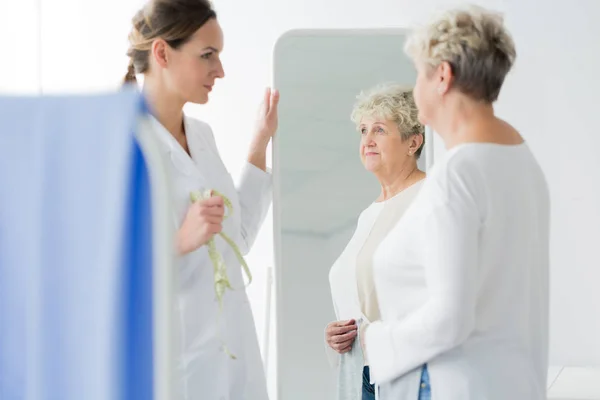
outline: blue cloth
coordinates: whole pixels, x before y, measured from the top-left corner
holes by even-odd
[[[147,111],[139,94],[132,88],[118,93],[92,96],[36,97],[0,97],[0,399],[63,400],[152,399],[152,261],[150,200],[148,176],[145,162],[133,136],[138,117]]]

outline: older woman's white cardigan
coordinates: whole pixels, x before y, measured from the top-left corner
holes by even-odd
[[[373,268],[382,320],[371,324],[365,331],[366,351],[373,381],[381,386],[380,399],[417,400],[421,366],[428,363],[433,400],[545,400],[548,350],[549,194],[542,171],[526,145],[464,144],[450,150],[444,159],[436,164],[412,206],[379,247],[374,257]]]

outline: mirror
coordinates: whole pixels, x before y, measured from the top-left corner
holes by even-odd
[[[378,84],[392,82],[412,87],[417,76],[413,64],[403,53],[405,32],[400,30],[312,31],[287,32],[277,43],[274,55],[274,86],[281,91],[279,134],[274,144],[274,229],[276,260],[277,356],[277,398],[288,400],[330,400],[335,398],[336,372],[329,364],[325,351],[324,332],[326,325],[335,319],[329,285],[329,270],[348,242],[355,229],[358,216],[380,194],[380,186],[375,177],[363,167],[359,155],[360,134],[350,119],[352,108],[358,94]],[[419,162],[423,171],[432,161],[432,134],[427,132],[426,145]]]

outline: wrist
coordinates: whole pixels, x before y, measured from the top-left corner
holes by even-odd
[[[266,145],[261,144],[257,145],[253,145],[250,150],[247,159],[248,162],[261,170],[266,171]]]
[[[248,158],[262,158],[266,157],[266,146],[262,147],[263,146],[252,146],[249,151],[248,154]]]
[[[251,153],[266,153],[267,148],[269,143],[270,143],[271,137],[268,135],[261,133],[257,133],[251,143],[250,150]]]
[[[190,252],[189,247],[186,242],[185,238],[181,231],[181,227],[177,232],[177,234],[175,238],[175,249],[176,253],[178,256],[182,256]]]

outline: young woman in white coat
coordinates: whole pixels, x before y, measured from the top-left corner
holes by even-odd
[[[215,81],[225,76],[220,57],[223,46],[223,35],[214,11],[207,0],[156,0],[149,3],[133,17],[128,55],[131,61],[125,80],[134,82],[136,73],[144,75],[144,93],[155,119],[155,125],[173,184],[175,207],[174,221],[178,230],[175,246],[178,254],[178,274],[180,279],[176,302],[178,340],[180,347],[178,358],[178,399],[193,400],[264,400],[268,399],[265,378],[252,313],[245,290],[241,265],[229,245],[215,234],[223,232],[233,239],[244,254],[249,251],[263,222],[271,201],[271,176],[266,170],[266,148],[277,127],[278,92],[266,90],[264,111],[258,124],[239,186],[235,186],[219,155],[211,128],[205,123],[184,115],[183,106],[188,102],[203,104],[207,102]],[[213,268],[206,246],[208,240],[213,237],[224,260],[231,285],[235,290],[225,290],[221,309],[216,299]],[[224,200],[217,196],[191,204],[190,192],[215,189],[232,201],[233,213],[224,220]]]
[[[363,338],[372,378],[379,387],[381,400],[418,400],[421,376],[429,374],[431,400],[545,400],[548,350],[549,194],[543,172],[518,131],[495,115],[493,105],[516,56],[514,43],[504,27],[500,16],[480,8],[450,10],[411,37],[406,48],[416,65],[418,73],[414,94],[421,122],[432,127],[442,137],[447,149],[446,155],[435,163],[415,202],[381,244],[373,258],[374,274],[382,319],[365,326]]]
[[[369,376],[369,364],[360,353],[360,346],[356,343],[358,324],[381,319],[372,273],[372,255],[389,231],[414,201],[424,182],[425,173],[419,169],[417,163],[423,149],[424,139],[424,127],[418,120],[418,113],[411,89],[395,84],[384,84],[371,89],[358,97],[352,112],[352,119],[361,137],[359,153],[364,167],[376,177],[381,185],[381,191],[374,202],[360,214],[355,232],[344,250],[331,268],[329,276],[333,303],[338,321],[332,322],[326,327],[326,340],[330,361],[338,370],[338,400],[375,400],[375,392]]]

